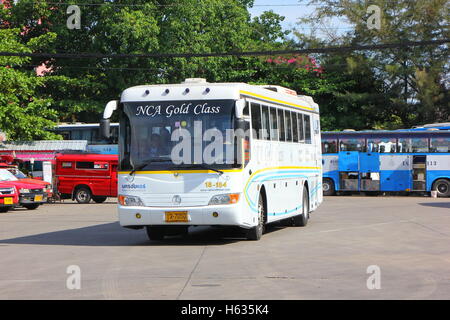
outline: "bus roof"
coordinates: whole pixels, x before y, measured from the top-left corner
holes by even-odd
[[[57,125],[53,130],[66,129],[86,128],[97,128],[99,127],[99,123],[61,123]],[[111,123],[110,126],[117,126],[120,124],[116,123]]]
[[[242,97],[246,97],[309,112],[318,113],[319,107],[311,97],[292,94],[296,92],[286,88],[275,86],[269,86],[251,85],[244,83],[209,83],[198,78],[197,81],[188,81],[178,84],[169,84],[147,85],[134,86],[123,91],[121,97],[121,102],[137,102],[160,101],[182,101],[187,99],[192,100],[223,100],[228,99],[237,100]]]
[[[397,137],[405,137],[409,136],[422,137],[431,136],[450,137],[450,131],[444,130],[432,130],[428,131],[414,130],[367,130],[363,131],[326,131],[321,133],[323,138],[332,137],[339,137],[337,136],[354,138],[357,137],[384,136]]]

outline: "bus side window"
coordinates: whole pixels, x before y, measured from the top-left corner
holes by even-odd
[[[286,136],[286,140],[289,142],[293,141],[292,140],[292,121],[291,112],[289,111],[285,111],[286,127],[286,132],[287,132]]]
[[[298,113],[294,112],[292,114],[292,119],[293,137],[293,142],[298,142],[298,125],[297,114]]]
[[[245,106],[243,110],[243,115],[246,116],[250,116],[250,102],[246,102]]]
[[[270,126],[271,134],[271,140],[278,141],[279,137],[277,136],[279,136],[277,114],[276,108],[271,107],[270,110],[270,118],[271,128]]]
[[[284,111],[283,109],[279,109],[277,110],[278,114],[279,123],[280,137],[280,141],[286,141],[285,128],[285,122]]]
[[[442,153],[446,153],[450,152],[450,138],[444,138],[446,137],[440,138],[434,138],[434,137],[430,139],[430,152]]]
[[[269,110],[267,106],[263,105],[261,105],[262,115],[262,139],[265,140],[270,140],[270,127]]]
[[[305,137],[305,141],[307,144],[311,144],[311,131],[310,116],[308,115],[304,115],[304,127]]]
[[[260,139],[261,139],[261,128],[262,130],[261,123],[261,113],[260,106],[259,104],[251,103],[251,110],[252,130],[252,134],[253,138]]]
[[[299,138],[299,142],[303,143],[305,142],[304,127],[303,114],[299,113],[298,116],[298,120]]]

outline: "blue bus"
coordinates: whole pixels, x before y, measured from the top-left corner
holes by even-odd
[[[99,123],[68,123],[66,124],[58,124],[52,131],[62,136],[64,140],[86,140],[88,143],[86,151],[101,154],[118,154],[118,135],[119,123],[110,123],[111,133],[111,137],[107,139],[102,138],[99,133]]]
[[[424,192],[437,191],[438,197],[450,197],[450,132],[449,127],[442,126],[424,127],[405,130],[385,131],[360,131],[322,132],[323,174],[323,189],[324,195],[333,195],[337,192]]]

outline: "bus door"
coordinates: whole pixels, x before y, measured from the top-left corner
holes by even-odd
[[[339,154],[338,166],[339,170],[339,180],[340,190],[345,191],[359,191],[359,151],[340,151]]]
[[[412,187],[412,156],[405,154],[397,154],[393,155],[389,154],[381,154],[380,157],[380,185],[381,183],[380,191],[410,191]]]
[[[378,152],[361,152],[359,155],[360,184],[361,191],[380,191],[380,160]]]
[[[426,159],[426,155],[413,155],[412,158],[412,172],[411,170],[413,184],[412,185],[412,190],[415,191],[425,191],[426,189],[426,166],[427,162]]]

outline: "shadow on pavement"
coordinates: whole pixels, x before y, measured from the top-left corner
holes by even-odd
[[[444,208],[450,208],[450,201],[446,202],[433,202],[419,203],[420,205],[425,206],[433,207]]]
[[[218,228],[216,227],[191,227],[188,235],[184,236],[169,236],[161,241],[152,241],[148,240],[145,229],[137,230],[131,230],[121,227],[118,222],[114,222],[73,229],[43,233],[39,234],[8,239],[1,239],[0,244],[20,244],[43,245],[78,246],[174,246],[197,245],[224,245],[241,241],[247,241],[245,238],[245,231],[241,229],[229,227]],[[278,225],[268,226],[267,234],[285,228]]]

